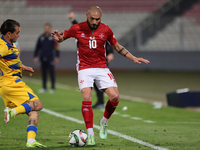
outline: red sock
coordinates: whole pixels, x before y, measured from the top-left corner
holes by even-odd
[[[115,110],[119,102],[120,101],[115,102],[108,100],[108,101],[105,108],[104,117],[107,119],[109,119],[112,114]]]
[[[82,104],[82,113],[85,123],[87,130],[89,128],[93,128],[93,112],[91,104],[92,106],[92,102],[90,101],[83,101]]]

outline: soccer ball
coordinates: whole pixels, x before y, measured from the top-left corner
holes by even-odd
[[[69,135],[69,141],[70,145],[74,146],[75,147],[80,146],[78,147],[82,147],[85,146],[87,137],[87,134],[85,133],[86,132],[80,129],[75,129],[77,130],[73,130]]]

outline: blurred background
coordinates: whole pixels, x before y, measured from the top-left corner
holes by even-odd
[[[33,66],[36,71],[39,71],[40,65],[33,63],[33,52],[35,48],[38,37],[43,33],[43,27],[46,22],[52,23],[52,29],[57,29],[60,31],[70,28],[71,24],[68,18],[68,14],[73,11],[76,19],[80,22],[86,20],[85,14],[90,6],[95,5],[100,6],[103,12],[102,22],[109,25],[113,31],[119,43],[128,49],[133,55],[149,59],[151,63],[148,65],[144,64],[140,65],[135,64],[129,60],[116,53],[114,55],[114,60],[110,63],[109,67],[114,73],[118,84],[122,86],[121,90],[122,94],[138,96],[148,100],[165,101],[165,93],[180,88],[189,88],[192,90],[199,90],[200,80],[200,6],[200,0],[0,0],[0,23],[9,18],[17,20],[21,25],[21,36],[19,39],[19,43],[21,50],[21,59],[25,65]],[[76,45],[74,39],[70,39],[60,44],[60,62],[56,67],[56,72],[62,72],[57,74],[57,82],[65,83],[75,87],[77,86],[76,75]],[[35,78],[40,78],[40,73],[36,73]]]
[[[116,54],[114,61],[110,63],[110,68],[116,70],[141,70],[145,69],[152,70],[163,70],[196,71],[200,71],[200,61],[199,57],[200,45],[200,0],[134,0],[77,0],[0,0],[0,21],[2,22],[8,18],[14,19],[20,22],[21,26],[21,36],[19,40],[20,47],[22,51],[22,56],[26,55],[28,57],[21,57],[25,64],[33,66],[36,68],[39,66],[34,65],[30,58],[35,47],[38,36],[43,32],[43,27],[46,22],[52,23],[52,29],[64,30],[70,28],[71,24],[68,18],[68,15],[72,10],[75,14],[75,18],[80,22],[85,21],[86,17],[85,15],[89,7],[93,5],[99,5],[103,11],[102,22],[109,25],[112,29],[119,43],[123,45],[131,52],[137,56],[142,56],[150,59],[151,63],[150,65],[136,65]],[[60,45],[61,56],[60,63],[57,67],[58,70],[74,70],[76,61],[76,45],[74,39],[70,39]]]

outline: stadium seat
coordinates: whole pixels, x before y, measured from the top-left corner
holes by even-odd
[[[118,40],[128,33],[132,28],[145,18],[160,5],[167,1],[165,0],[112,0],[106,1],[108,0],[89,0],[85,1],[79,0],[33,0],[9,0],[5,1],[0,1],[0,21],[3,22],[3,20],[10,18],[19,21],[21,24],[21,36],[19,39],[20,46],[22,50],[33,50],[35,47],[36,41],[39,36],[43,31],[43,25],[47,22],[51,23],[54,29],[62,30],[70,28],[71,23],[68,19],[69,12],[73,10],[75,13],[75,18],[80,22],[86,20],[85,13],[87,12],[88,6],[94,5],[98,5],[102,8],[103,12],[102,22],[109,25],[112,29],[115,35]],[[70,39],[60,45],[61,50],[76,50],[75,39]]]

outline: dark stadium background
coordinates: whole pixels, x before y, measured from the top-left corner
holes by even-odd
[[[179,71],[200,71],[200,64],[199,54],[200,49],[200,4],[199,0],[127,0],[100,0],[72,0],[74,1],[66,0],[5,0],[0,1],[1,10],[0,17],[1,22],[8,18],[15,19],[21,23],[21,36],[19,39],[19,44],[22,50],[21,57],[23,63],[32,66],[37,70],[39,68],[39,64],[34,64],[32,60],[33,52],[38,36],[42,33],[44,23],[48,22],[52,24],[53,29],[64,30],[70,28],[71,24],[67,16],[72,10],[75,14],[75,18],[79,21],[85,21],[85,14],[90,6],[97,5],[101,7],[103,11],[102,21],[110,26],[115,34],[118,41],[123,45],[131,52],[135,55],[145,57],[151,61],[151,65],[137,65],[115,53],[115,59],[111,62],[110,67],[111,70],[156,70]],[[70,39],[69,41],[61,44],[61,56],[60,63],[56,68],[59,70],[66,70],[75,71],[76,55],[76,48],[74,39]]]

